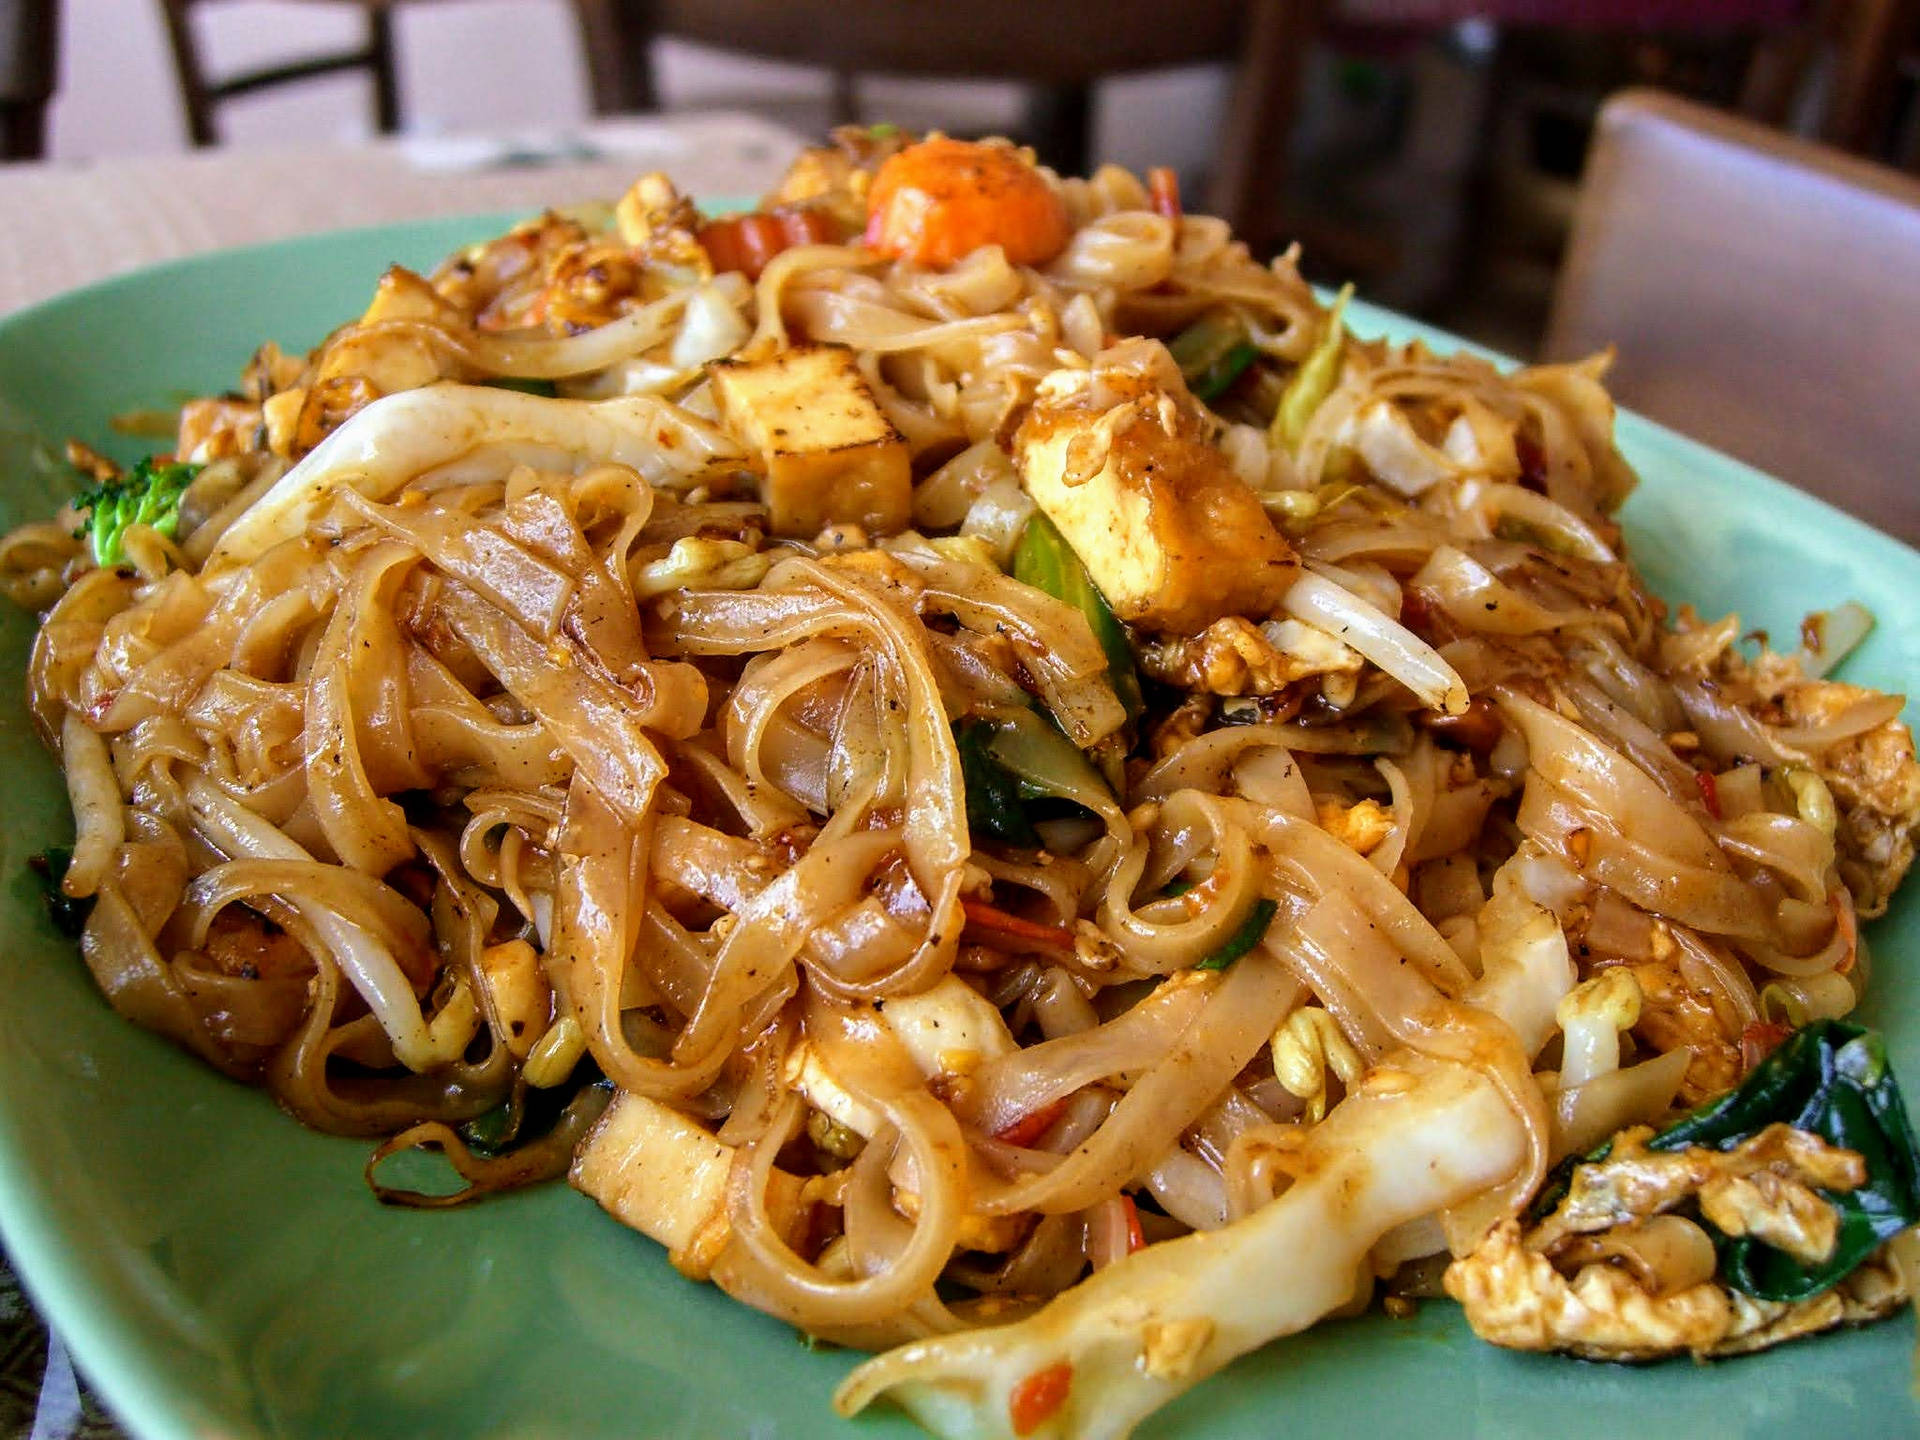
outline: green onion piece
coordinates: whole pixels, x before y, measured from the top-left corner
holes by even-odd
[[[1013,557],[1013,577],[1079,608],[1106,654],[1113,689],[1130,720],[1138,717],[1145,705],[1127,634],[1079,558],[1044,512],[1036,512],[1025,527]]]
[[[1199,970],[1223,971],[1249,951],[1264,937],[1277,912],[1277,902],[1267,898],[1258,900],[1245,920],[1221,946],[1193,967]]]
[[[1191,392],[1201,401],[1213,401],[1236,381],[1259,355],[1240,317],[1229,310],[1214,310],[1202,315],[1169,343],[1168,349],[1180,367]]]
[[[1315,347],[1289,382],[1274,417],[1270,431],[1271,437],[1291,452],[1296,451],[1312,416],[1337,385],[1345,337],[1343,322],[1344,312],[1354,288],[1349,284],[1341,289],[1328,312],[1326,329]]]

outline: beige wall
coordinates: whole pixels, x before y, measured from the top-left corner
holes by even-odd
[[[588,106],[572,6],[565,0],[439,0],[400,7],[401,90],[410,130],[455,133],[563,125],[585,118]],[[61,85],[49,119],[52,154],[69,159],[180,150],[187,144],[156,0],[65,0]],[[1097,146],[1101,155],[1131,165],[1203,165],[1222,106],[1218,76],[1189,70],[1109,85],[1102,101]],[[692,106],[754,103],[804,131],[825,125],[824,81],[813,71],[744,61],[671,44],[662,53],[662,85],[669,104]],[[235,0],[202,8],[207,51],[214,70],[324,49],[354,36],[359,22],[349,7],[285,0]],[[370,129],[364,82],[355,77],[335,77],[236,103],[222,117],[229,141],[245,145],[329,143],[360,137]],[[870,81],[862,89],[867,114],[917,124],[945,123],[986,128],[1007,123],[1017,113],[1018,95],[1010,87]]]

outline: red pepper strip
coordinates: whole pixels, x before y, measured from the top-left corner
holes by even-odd
[[[1741,1053],[1743,1066],[1749,1071],[1758,1065],[1775,1049],[1791,1035],[1793,1029],[1786,1025],[1770,1022],[1753,1022],[1746,1026],[1741,1035]]]
[[[1065,927],[1038,924],[1007,912],[986,902],[963,897],[962,904],[968,925],[1006,936],[1068,950],[1073,948],[1073,933]]]
[[[1126,1216],[1127,1234],[1127,1253],[1131,1254],[1144,1248],[1146,1243],[1136,1203],[1130,1194],[1121,1193],[1120,1198]]]
[[[1072,1383],[1072,1365],[1063,1361],[1032,1373],[1015,1385],[1009,1397],[1009,1416],[1015,1436],[1027,1436],[1058,1412],[1067,1399]]]
[[[1067,1101],[1064,1097],[1029,1112],[996,1132],[994,1138],[1002,1143],[1028,1149],[1046,1133],[1065,1110]]]
[[[1695,782],[1703,803],[1709,814],[1714,820],[1719,821],[1724,818],[1717,791],[1717,777],[1710,771],[1696,771]]]
[[[1845,938],[1847,948],[1844,956],[1835,968],[1836,972],[1843,975],[1850,973],[1857,962],[1859,945],[1857,919],[1852,905],[1839,889],[1829,895],[1829,904],[1835,918],[1836,925],[1840,927]]]
[[[701,226],[697,238],[717,272],[738,271],[754,280],[772,258],[791,244],[780,217],[760,212],[712,220]]]
[[[778,221],[790,247],[837,243],[839,238],[836,227],[830,217],[818,209],[802,206],[779,207],[771,213]]]
[[[1147,178],[1151,210],[1177,224],[1184,216],[1177,172],[1169,167],[1154,167],[1148,171]]]

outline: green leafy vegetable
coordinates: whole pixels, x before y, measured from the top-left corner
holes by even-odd
[[[1820,1294],[1847,1276],[1886,1240],[1920,1221],[1920,1153],[1880,1034],[1835,1020],[1821,1020],[1795,1031],[1734,1090],[1685,1117],[1648,1142],[1651,1149],[1670,1151],[1697,1145],[1727,1150],[1775,1122],[1823,1137],[1829,1144],[1860,1153],[1866,1165],[1867,1182],[1851,1192],[1821,1192],[1840,1214],[1839,1238],[1830,1259],[1810,1266],[1754,1238],[1716,1236],[1723,1279],[1733,1288],[1762,1299],[1792,1301]]]
[[[552,379],[542,379],[511,377],[496,377],[485,382],[487,386],[547,398],[558,398],[557,384]]]
[[[1032,823],[1065,801],[1073,814],[1112,804],[1112,794],[1087,757],[1050,722],[1036,711],[1016,707],[970,714],[954,726],[961,760],[970,829],[1010,844],[1032,847],[1040,843]]]
[[[1194,969],[1222,971],[1227,968],[1258,944],[1271,925],[1278,909],[1277,902],[1263,897],[1255,905],[1242,923],[1219,948],[1195,965]]]
[[[143,524],[170,538],[177,534],[180,498],[203,467],[193,464],[160,462],[150,457],[141,461],[131,472],[93,487],[74,499],[75,508],[88,511],[88,521],[76,535],[89,539],[96,563],[103,567],[119,565],[124,557],[122,538],[128,525]]]
[[[1259,355],[1241,318],[1228,310],[1214,310],[1202,315],[1169,343],[1169,351],[1179,365],[1192,393],[1202,401],[1212,401],[1230,387]]]
[[[1828,1261],[1808,1265],[1751,1236],[1726,1236],[1702,1218],[1717,1247],[1721,1278],[1732,1288],[1761,1299],[1792,1302],[1820,1294],[1844,1279],[1883,1243],[1920,1220],[1920,1153],[1880,1034],[1836,1020],[1818,1020],[1794,1032],[1735,1089],[1697,1109],[1652,1137],[1648,1149],[1674,1152],[1694,1145],[1728,1151],[1776,1122],[1809,1133],[1863,1156],[1868,1179],[1853,1192],[1818,1191],[1839,1213],[1838,1241]],[[1551,1212],[1565,1196],[1575,1166],[1607,1159],[1612,1141],[1588,1154],[1562,1163],[1531,1209],[1535,1221]]]
[[[994,758],[990,746],[996,729],[990,721],[970,716],[955,724],[955,735],[961,766],[970,832],[1021,847],[1036,847],[1039,842],[1022,802],[1020,782]]]
[[[1297,450],[1311,417],[1338,383],[1341,359],[1345,341],[1344,313],[1354,288],[1349,284],[1338,293],[1328,314],[1326,331],[1288,384],[1272,422],[1270,435],[1290,452]]]
[[[72,859],[72,850],[67,847],[51,847],[45,851],[30,857],[27,863],[40,886],[49,918],[56,928],[68,937],[79,937],[94,903],[91,898],[79,899],[68,896],[61,886]]]
[[[1051,520],[1037,511],[1025,526],[1013,557],[1013,577],[1079,608],[1106,654],[1113,688],[1130,719],[1138,717],[1145,705],[1127,634],[1077,556]]]

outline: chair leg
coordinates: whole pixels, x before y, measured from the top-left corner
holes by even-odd
[[[39,160],[45,152],[44,106],[34,102],[0,102],[0,161]]]
[[[1228,221],[1256,255],[1268,254],[1281,234],[1283,193],[1287,175],[1292,125],[1299,105],[1307,58],[1320,29],[1324,0],[1249,0],[1240,63],[1233,78],[1226,119],[1208,198],[1208,208]]]
[[[207,83],[191,21],[191,0],[163,0],[162,6],[189,136],[192,144],[198,147],[207,147],[218,143],[212,105],[207,92]]]
[[[1093,94],[1091,87],[1084,85],[1048,85],[1035,87],[1028,100],[1025,129],[1040,159],[1063,175],[1081,175],[1088,172],[1091,150]]]
[[[659,106],[651,54],[653,31],[647,0],[573,0],[588,71],[591,103],[596,115],[657,110]]]
[[[1835,72],[1832,96],[1821,130],[1822,139],[1856,153],[1875,154],[1886,141],[1897,83],[1900,54],[1920,23],[1920,0],[1855,0],[1849,5]]]
[[[396,67],[393,13],[390,5],[370,2],[367,6],[368,47],[374,94],[374,111],[377,132],[386,135],[395,134],[400,128],[401,116]]]

